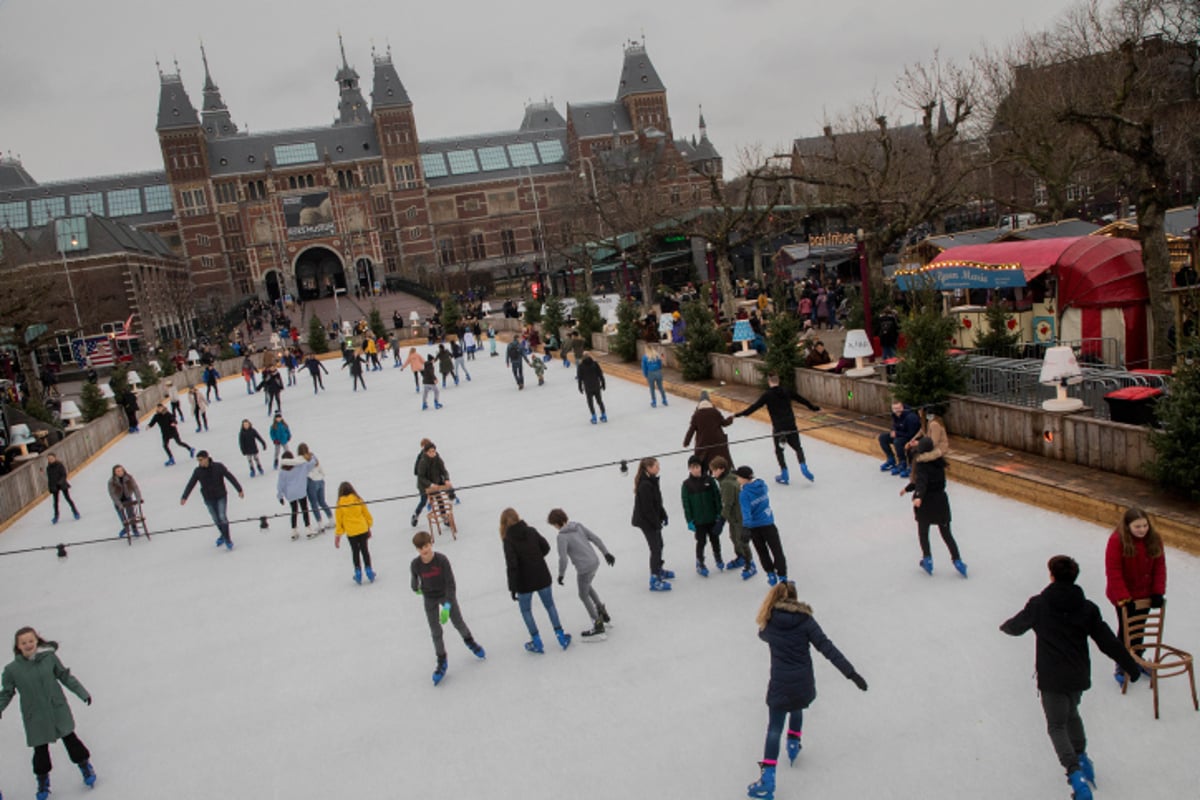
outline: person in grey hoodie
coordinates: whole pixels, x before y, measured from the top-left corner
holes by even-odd
[[[568,560],[574,565],[577,575],[578,594],[593,624],[593,628],[581,634],[585,642],[606,640],[605,623],[610,621],[606,609],[592,584],[600,564],[592,545],[599,549],[610,567],[615,564],[615,557],[608,551],[603,542],[597,535],[578,522],[571,521],[562,509],[556,508],[550,511],[547,521],[558,530],[556,543],[559,557],[558,584],[563,586]]]
[[[311,538],[317,534],[311,527],[308,503],[308,476],[316,462],[296,459],[291,451],[285,451],[280,462],[282,467],[278,474],[277,487],[277,496],[281,505],[290,504],[290,520],[292,529],[291,538],[296,541],[299,537],[297,525],[297,510],[302,512],[307,537]]]

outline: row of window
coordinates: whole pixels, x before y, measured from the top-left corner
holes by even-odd
[[[470,260],[478,261],[488,258],[488,251],[484,232],[474,231],[467,235],[466,239],[457,250],[453,237],[439,238],[437,245],[440,266],[449,266],[455,263],[460,255],[469,256]],[[517,255],[516,232],[511,229],[503,229],[499,233],[501,252],[504,257]],[[540,231],[536,228],[530,228],[529,233],[534,253],[540,251],[542,246]]]
[[[170,188],[166,184],[134,188],[110,190],[106,192],[93,192],[0,203],[0,227],[23,229],[45,225],[51,219],[61,219],[69,215],[78,216],[93,214],[110,217],[118,217],[172,211],[172,205]]]
[[[434,178],[536,166],[540,164],[557,164],[565,161],[565,150],[560,140],[546,140],[533,143],[524,143],[455,150],[445,152],[430,152],[421,154],[422,168],[426,176]]]

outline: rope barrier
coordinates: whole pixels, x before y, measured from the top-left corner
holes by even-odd
[[[636,463],[645,457],[660,458],[694,452],[690,447],[631,458],[626,458],[481,482],[464,486],[454,486],[453,491],[458,492],[504,485],[619,466],[625,472],[630,463]],[[56,544],[0,551],[0,557],[21,555],[52,550],[60,557],[66,557],[68,549],[90,545],[125,541],[126,536],[111,536]],[[803,434],[812,431],[845,426],[885,416],[881,414],[862,414],[855,417],[801,428],[791,431],[777,432],[728,441],[730,445],[773,439],[778,435]],[[254,522],[265,529],[267,520],[292,517],[290,511],[229,520],[230,527]],[[149,536],[154,537],[213,528],[213,522],[166,528],[149,532]],[[362,505],[369,506],[420,498],[418,491],[362,501]],[[822,415],[818,414],[814,419],[820,419]]]

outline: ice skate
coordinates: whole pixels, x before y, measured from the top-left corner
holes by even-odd
[[[365,574],[368,582],[373,583],[376,578],[376,574],[371,567],[365,567]]]
[[[299,537],[299,531],[297,528],[293,528],[291,534],[291,540],[296,541]]]
[[[703,561],[696,561],[696,572],[702,577],[709,577],[709,570],[705,565]]]
[[[89,762],[85,762],[82,764],[78,765],[81,772],[84,784],[90,788],[95,784],[97,777],[93,767]]]
[[[952,563],[957,572],[964,578],[968,577],[967,569],[967,565],[960,560],[954,560]]]
[[[896,463],[893,459],[889,459],[882,464],[881,464],[879,468],[881,472],[889,472],[896,467]]]
[[[676,578],[676,574],[672,571],[664,568],[659,571],[659,576],[665,580],[672,580]]]
[[[1079,756],[1079,771],[1082,772],[1084,778],[1094,789],[1096,785],[1094,764],[1085,752]]]
[[[444,677],[448,666],[446,657],[439,657],[436,668],[432,675],[432,679],[435,686],[439,684]]]
[[[355,583],[361,585],[362,583],[362,573],[361,569],[356,568],[353,575],[353,579]]]
[[[787,468],[783,468],[781,474],[775,477],[775,482],[784,485],[788,485],[790,480],[789,473]]]
[[[778,576],[773,572],[767,572],[766,576],[769,586],[775,586],[779,581]]]
[[[933,575],[933,562],[931,557],[924,557],[919,561],[919,566],[929,575]]]
[[[801,738],[797,735],[789,733],[786,742],[786,750],[789,760],[789,764],[793,765],[798,755],[802,748]]]
[[[566,633],[560,628],[555,630],[556,637],[563,650],[567,650],[572,640],[571,635]]]
[[[1072,800],[1093,800],[1093,795],[1081,769],[1077,769],[1068,775],[1068,781],[1073,791]]]
[[[775,773],[776,767],[774,763],[760,762],[761,773],[760,778],[757,782],[752,784],[747,787],[747,796],[751,798],[759,798],[762,800],[773,800],[775,787]]]
[[[725,564],[725,569],[730,570],[746,567],[745,560],[739,556]]]
[[[816,481],[813,475],[809,469],[806,463],[800,463],[800,471],[804,478],[811,482]]]
[[[607,417],[605,413],[602,413],[600,417],[600,422],[605,423],[608,421]]]
[[[671,584],[658,575],[652,575],[649,584],[650,591],[657,592],[662,592],[671,591],[672,588]]]
[[[582,640],[586,643],[602,641],[607,638],[603,621],[597,618],[592,628],[581,633]]]
[[[49,774],[36,774],[37,782],[37,787],[36,800],[48,800],[50,793],[50,781]]]
[[[597,418],[595,414],[591,414],[590,420],[591,424],[596,425],[597,423]]]
[[[524,645],[526,650],[531,653],[540,654],[544,653],[544,647],[540,635],[534,634],[531,640]]]
[[[466,645],[471,652],[478,658],[482,660],[486,658],[486,653],[483,647],[473,640],[468,640]]]
[[[175,465],[175,461],[173,457],[170,457],[165,463],[164,461],[164,466],[169,467]]]

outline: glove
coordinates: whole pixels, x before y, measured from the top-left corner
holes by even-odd
[[[423,593],[422,589],[414,589],[414,593],[419,596],[423,595]]]
[[[557,579],[557,581],[558,585],[563,586],[564,584],[564,577],[563,575],[559,575]]]
[[[450,618],[451,603],[447,602],[441,604],[439,615],[439,620],[441,624],[445,624]]]
[[[89,695],[84,701],[86,705],[90,706],[92,703],[92,697]]]
[[[611,567],[615,565],[615,556],[611,554],[605,554],[604,558],[607,564]]]
[[[687,526],[688,530],[693,532],[696,530],[694,521],[688,521]]]
[[[662,520],[662,524],[665,528],[668,524],[669,520],[666,514],[664,514]]]
[[[1152,608],[1161,608],[1165,606],[1165,596],[1160,594],[1152,594],[1150,597],[1150,604]]]
[[[518,601],[518,593],[514,591],[509,594],[511,594],[511,598],[514,602]]]
[[[862,676],[855,672],[849,678],[860,690],[866,692],[868,689],[868,685],[866,681]]]
[[[279,497],[278,499],[281,506],[285,505],[285,501],[283,497]]]

